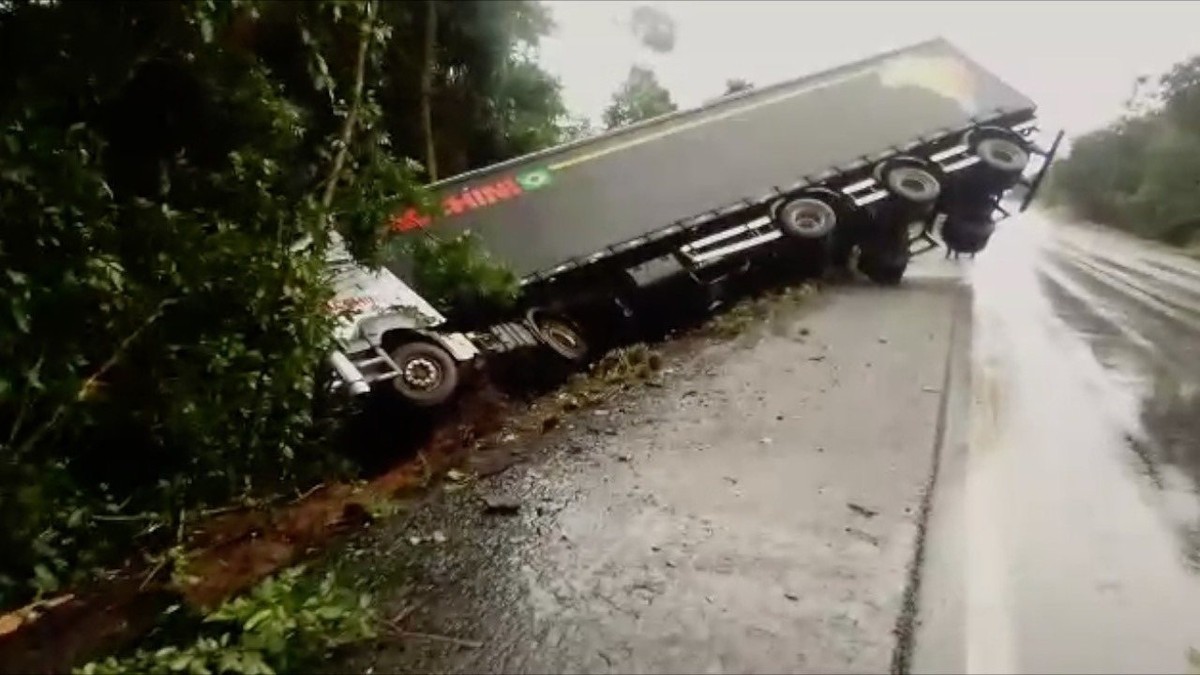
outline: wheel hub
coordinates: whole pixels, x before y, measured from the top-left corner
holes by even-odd
[[[436,363],[430,359],[422,357],[412,359],[405,364],[402,371],[402,376],[407,384],[415,388],[423,390],[429,390],[435,387],[440,379],[440,369]]]
[[[810,232],[821,230],[823,220],[820,214],[812,210],[798,212],[793,223],[802,230]]]

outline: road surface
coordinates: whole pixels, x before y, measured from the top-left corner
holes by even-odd
[[[339,563],[369,578],[386,612],[406,631],[403,637],[351,656],[343,666],[358,671],[483,672],[1177,672],[1189,670],[1190,647],[1200,645],[1200,509],[1195,490],[1200,474],[1200,266],[1170,253],[1093,229],[1055,224],[1032,214],[1003,227],[977,262],[922,259],[899,290],[852,283],[832,287],[816,303],[777,303],[768,319],[734,341],[701,342],[668,357],[666,385],[576,414],[528,448],[536,461],[435,496],[430,505],[356,543]],[[519,503],[514,515],[485,514],[480,498]]]
[[[947,450],[931,522],[915,671],[966,672],[1187,672],[1191,647],[1200,648],[1200,512],[1196,495],[1200,460],[1200,264],[1174,253],[1093,227],[1052,223],[1036,213],[1002,231],[973,269],[975,336],[968,441]]]

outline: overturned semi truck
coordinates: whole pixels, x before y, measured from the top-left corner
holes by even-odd
[[[360,392],[385,381],[411,400],[429,406],[452,395],[456,367],[481,353],[536,348],[555,358],[585,359],[587,328],[579,319],[611,308],[629,315],[638,295],[679,279],[705,287],[767,260],[807,265],[816,273],[831,265],[853,265],[880,284],[899,284],[913,255],[941,247],[950,252],[979,253],[986,245],[997,222],[1031,203],[1062,137],[1060,131],[1048,148],[1040,145],[1035,103],[938,38],[801,78],[745,92],[443,180],[430,186],[440,199],[441,213],[429,217],[414,208],[395,215],[390,225],[396,236],[414,236],[427,229],[447,237],[469,230],[522,279],[521,304],[510,320],[483,326],[454,326],[387,270],[387,296],[371,302],[369,284],[345,283],[338,302],[370,306],[343,323],[342,350],[332,357],[341,380]],[[1015,207],[1005,199],[1019,193],[1022,199]]]

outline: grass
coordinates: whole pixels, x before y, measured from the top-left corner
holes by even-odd
[[[811,283],[802,283],[769,292],[742,300],[727,310],[712,317],[701,330],[706,334],[720,338],[729,339],[739,336],[755,325],[761,324],[774,318],[781,312],[804,302],[811,298],[818,290],[816,285]]]

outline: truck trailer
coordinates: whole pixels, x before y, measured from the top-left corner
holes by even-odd
[[[389,226],[397,236],[419,236],[424,230],[448,237],[469,231],[521,279],[521,302],[513,320],[486,326],[455,326],[438,315],[418,326],[389,318],[391,329],[356,334],[352,317],[337,368],[343,379],[370,384],[389,381],[408,398],[434,404],[449,396],[444,371],[480,352],[541,347],[570,360],[586,358],[586,317],[609,309],[630,315],[639,295],[681,279],[701,289],[753,268],[764,259],[801,266],[818,275],[830,265],[851,266],[878,284],[899,284],[913,255],[938,248],[974,255],[985,247],[997,221],[1031,203],[1063,135],[1060,131],[1048,148],[1039,145],[1035,103],[940,38],[778,84],[749,90],[677,112],[442,180],[429,186],[440,202],[440,213],[428,215],[413,207],[395,215]],[[1019,192],[1024,198],[1015,208],[1004,199]]]

